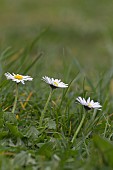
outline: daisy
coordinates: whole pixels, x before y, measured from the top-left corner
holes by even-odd
[[[42,80],[46,82],[46,83],[50,85],[51,89],[50,88],[50,93],[48,97],[47,101],[43,110],[41,114],[39,125],[41,128],[44,119],[45,113],[47,109],[48,104],[51,98],[53,91],[53,89],[60,88],[67,88],[68,86],[69,85],[62,82],[60,82],[62,81],[57,79],[46,77],[48,76],[44,76],[43,78],[42,76]]]
[[[69,85],[62,82],[61,81],[61,80],[47,77],[47,76],[43,77],[42,78],[43,82],[44,81],[52,87],[50,88],[54,88],[52,89],[57,88],[67,88],[68,86]]]
[[[25,76],[18,74],[13,74],[15,73],[11,74],[8,72],[6,73],[5,74],[5,75],[8,80],[12,80],[12,81],[16,82],[16,89],[15,94],[15,98],[12,110],[13,115],[15,113],[16,105],[17,105],[18,93],[18,85],[21,81],[22,84],[25,84],[24,80],[25,81],[32,81],[33,79],[33,78],[29,76]]]
[[[99,102],[95,102],[92,100],[90,100],[90,96],[86,101],[83,97],[83,99],[80,97],[79,96],[76,100],[87,109],[90,109],[88,110],[92,109],[101,110],[100,108],[102,107]]]
[[[92,100],[90,100],[90,96],[86,101],[84,98],[79,97],[75,99],[79,102],[79,103],[85,107],[85,109],[90,110],[91,109],[102,110],[99,108],[103,107],[99,104],[101,103],[95,102]],[[71,141],[73,143],[75,140],[82,127],[86,117],[87,113],[86,110],[83,115],[79,125],[78,126],[77,130],[75,132],[73,137]]]
[[[25,84],[24,80],[25,81],[32,81],[33,79],[33,78],[29,76],[25,76],[18,74],[13,74],[15,73],[11,74],[8,72],[6,73],[5,74],[6,78],[16,82],[16,83],[20,83],[21,82],[23,84]]]

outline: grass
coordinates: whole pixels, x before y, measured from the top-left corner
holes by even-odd
[[[48,4],[45,0],[40,1],[33,0],[32,2],[27,0],[13,1],[11,6],[9,5],[10,1],[6,0],[2,0],[0,7],[1,14],[0,19],[1,24],[0,31],[1,46],[0,59],[0,92],[1,90],[0,100],[0,169],[11,170],[74,170],[104,170],[109,170],[113,169],[113,108],[112,104],[113,100],[113,67],[112,32],[113,2],[111,1],[76,1],[55,1],[48,0]],[[81,96],[86,98],[90,96],[93,99],[100,102],[102,106],[102,111],[89,111],[86,115],[85,120],[73,144],[71,141],[80,123],[84,113],[83,107],[75,103],[76,97]],[[50,101],[44,115],[44,120],[41,127],[39,123],[41,115],[49,95],[49,86],[44,83],[41,79],[45,75],[56,78],[62,79],[62,81],[69,84],[69,88],[65,89],[56,89],[53,93]],[[15,96],[15,83],[7,80],[4,75],[5,72],[18,73],[33,76],[33,82],[27,82],[25,85],[19,84],[19,95],[17,104],[15,114],[11,113]]]
[[[5,63],[7,58],[8,65],[3,64],[4,68],[2,69],[4,73],[8,70],[18,70],[22,72],[28,73],[34,77],[33,82],[26,83],[23,87],[20,83],[19,88],[19,96],[16,109],[14,115],[12,112],[12,107],[14,99],[15,83],[6,80],[3,74],[1,77],[1,81],[0,85],[1,91],[0,134],[1,152],[0,150],[1,163],[1,167],[13,169],[44,169],[48,168],[53,170],[60,169],[94,169],[113,168],[112,157],[112,118],[112,78],[113,72],[111,68],[104,73],[98,75],[91,78],[84,73],[84,69],[77,60],[73,60],[76,67],[79,72],[75,71],[75,77],[70,76],[70,67],[64,67],[64,76],[62,76],[65,82],[70,84],[68,89],[62,91],[62,89],[56,89],[53,94],[47,109],[45,112],[44,121],[41,128],[39,124],[40,117],[49,94],[49,87],[41,81],[41,73],[37,76],[34,70],[38,69],[43,71],[41,63],[41,59],[39,56],[43,58],[43,55],[39,54],[35,59],[28,60],[29,57],[27,52],[29,52],[33,43],[32,42],[30,47],[26,49],[26,47],[20,54],[20,51],[12,51],[12,49],[6,49],[2,54],[3,56],[1,62]],[[95,100],[100,101],[103,107],[102,111],[94,111],[92,110],[86,114],[86,118],[82,127],[73,143],[71,141],[78,127],[84,113],[82,106],[75,103],[75,99],[80,95],[86,97],[90,96]],[[22,63],[21,68],[16,63]]]

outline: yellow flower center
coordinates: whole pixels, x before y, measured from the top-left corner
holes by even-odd
[[[18,74],[14,76],[15,79],[22,80],[23,78],[23,76]]]
[[[90,103],[88,103],[88,107],[92,107],[92,104]]]
[[[57,86],[58,86],[58,83],[56,82],[53,83]]]

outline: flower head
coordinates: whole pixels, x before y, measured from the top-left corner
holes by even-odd
[[[95,102],[92,100],[90,100],[90,96],[86,101],[83,97],[83,99],[80,97],[79,96],[76,100],[87,109],[90,109],[88,110],[93,109],[102,110],[100,108],[102,107],[99,102]]]
[[[57,88],[67,88],[68,86],[69,85],[62,82],[61,81],[61,80],[56,79],[47,77],[47,76],[44,77],[42,77],[43,82],[44,81],[52,87],[50,88],[54,88],[52,89]]]
[[[20,83],[21,82],[23,84],[25,84],[24,81],[32,81],[33,79],[33,78],[29,76],[25,76],[18,74],[13,74],[15,73],[10,74],[8,71],[7,73],[5,73],[6,78],[16,82],[16,83]]]

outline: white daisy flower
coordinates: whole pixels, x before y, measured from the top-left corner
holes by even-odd
[[[32,81],[33,79],[33,78],[29,76],[25,76],[18,74],[13,74],[15,73],[10,74],[8,71],[7,73],[5,73],[6,78],[9,80],[9,79],[16,82],[17,83],[19,83],[22,82],[20,83],[25,84],[24,81]]]
[[[61,81],[61,80],[56,79],[47,77],[47,76],[44,77],[42,77],[43,82],[44,81],[52,87],[50,88],[54,88],[52,89],[57,88],[67,88],[68,86],[69,85],[62,82]]]
[[[93,109],[102,110],[100,108],[102,107],[99,102],[95,102],[92,100],[90,100],[90,96],[86,101],[83,97],[83,99],[80,97],[79,96],[76,100],[85,107],[85,108],[91,110],[89,109]]]

